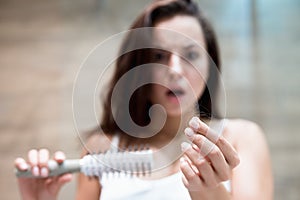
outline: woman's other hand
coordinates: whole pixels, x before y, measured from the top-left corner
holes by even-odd
[[[182,150],[184,153],[184,157],[181,158],[181,169],[183,173],[183,182],[184,184],[190,192],[202,191],[207,189],[211,191],[219,186],[221,182],[229,180],[231,177],[233,167],[234,169],[239,163],[239,159],[238,155],[236,151],[233,147],[223,136],[216,133],[197,117],[191,119],[188,127],[184,130],[187,137],[193,144],[186,143],[182,143]]]

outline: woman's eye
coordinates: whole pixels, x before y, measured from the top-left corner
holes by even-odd
[[[168,55],[167,52],[159,51],[155,52],[153,52],[152,57],[153,61],[158,62],[163,62],[167,60],[168,59]]]
[[[154,59],[158,61],[159,61],[164,59],[164,55],[161,53],[157,53],[154,55]]]
[[[194,51],[191,51],[187,53],[187,57],[189,60],[193,60],[197,59],[200,55],[198,52]]]

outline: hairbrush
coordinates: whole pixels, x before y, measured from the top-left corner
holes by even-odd
[[[49,177],[53,176],[57,176],[68,173],[76,173],[81,172],[87,176],[94,177],[101,177],[103,174],[112,172],[115,173],[122,173],[138,176],[144,176],[151,173],[151,170],[153,166],[153,153],[151,149],[143,150],[138,150],[134,150],[124,151],[115,151],[117,152],[108,151],[104,153],[94,154],[89,154],[80,159],[65,159],[62,163],[58,163],[53,160],[48,160]],[[40,177],[33,176],[30,167],[26,171],[16,169],[15,173],[17,177],[38,178]]]

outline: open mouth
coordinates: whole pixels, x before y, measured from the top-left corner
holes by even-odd
[[[172,90],[168,90],[166,94],[168,97],[179,97],[184,95],[185,94],[183,90],[179,89],[174,89]]]

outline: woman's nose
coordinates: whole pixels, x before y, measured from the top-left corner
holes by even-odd
[[[170,57],[169,62],[169,66],[171,70],[171,73],[174,74],[181,75],[183,72],[183,70],[180,56],[173,54],[171,54]]]

